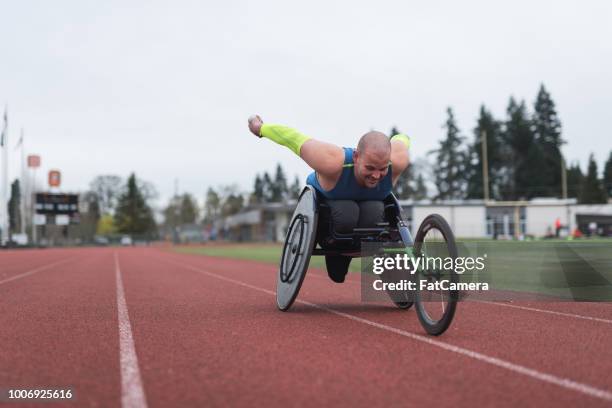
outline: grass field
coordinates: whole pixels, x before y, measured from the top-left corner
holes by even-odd
[[[182,253],[194,254],[207,256],[226,257],[230,258],[251,260],[275,264],[279,264],[282,252],[282,244],[257,244],[249,243],[247,244],[216,244],[200,246],[179,246],[174,248],[175,251]],[[310,262],[310,266],[316,268],[325,269],[325,261],[323,257],[319,256],[312,256]],[[354,272],[360,272],[361,267],[361,263],[359,259],[355,259],[350,263],[349,271]]]
[[[525,241],[478,241],[472,240],[460,241],[460,256],[480,256],[487,253],[487,267],[485,273],[464,275],[461,281],[488,282],[494,289],[559,296],[564,298],[586,300],[612,301],[612,240],[595,239],[570,241],[560,240]],[[278,265],[281,256],[282,244],[215,244],[197,246],[179,246],[172,249],[181,253],[259,261]],[[324,257],[314,256],[310,260],[310,267],[325,269]],[[361,272],[361,259],[354,259],[350,266],[350,272]]]

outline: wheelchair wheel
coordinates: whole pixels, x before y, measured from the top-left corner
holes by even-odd
[[[441,258],[444,262],[428,262],[417,271],[416,309],[419,321],[428,334],[439,335],[448,329],[454,317],[458,296],[458,291],[449,289],[449,283],[457,283],[459,278],[454,269],[446,270],[442,265],[447,258],[452,258],[453,266],[458,254],[453,232],[443,217],[437,214],[431,214],[422,222],[416,235],[414,246],[414,254],[418,257],[423,257],[423,261]],[[441,288],[442,282],[446,282],[445,288]],[[426,287],[421,289],[423,282]]]
[[[289,309],[297,297],[307,270],[315,242],[318,217],[315,190],[310,186],[306,186],[302,192],[295,210],[290,222],[282,252],[277,281],[277,305],[280,310],[285,311]]]
[[[387,294],[392,302],[399,308],[407,310],[413,306],[414,295],[409,291],[405,292],[401,292],[394,290],[387,290]],[[401,270],[388,270],[380,276],[383,282],[391,283],[397,283],[403,280],[410,280],[411,276],[405,271]]]

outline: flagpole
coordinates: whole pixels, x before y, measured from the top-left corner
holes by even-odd
[[[21,171],[20,206],[20,212],[21,218],[20,227],[20,233],[25,234],[26,204],[27,191],[26,187],[25,164],[25,159],[24,136],[24,131],[21,127],[21,135],[19,144],[21,149]]]

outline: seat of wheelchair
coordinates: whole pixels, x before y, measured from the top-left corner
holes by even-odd
[[[331,216],[329,216],[330,207],[325,199],[319,196],[317,198],[317,205],[320,214],[317,229],[317,245],[311,254],[325,256],[326,266],[329,276],[334,282],[342,283],[345,279],[352,258],[361,256],[361,246],[363,242],[397,242],[401,239],[397,230],[397,218],[400,213],[399,202],[391,195],[384,200],[384,221],[371,226],[363,227],[356,227],[350,232],[339,232],[335,227]]]
[[[355,227],[351,232],[340,232],[336,229],[331,216],[329,215],[330,207],[327,200],[318,195],[317,200],[318,209],[320,213],[317,229],[317,242],[318,246],[313,253],[313,255],[324,255],[336,251],[347,255],[355,253],[353,256],[360,256],[354,252],[359,252],[360,248],[362,242],[383,242],[396,241],[400,238],[397,234],[397,217],[399,214],[399,208],[394,196],[390,196],[382,201],[384,210],[384,221],[365,227]]]

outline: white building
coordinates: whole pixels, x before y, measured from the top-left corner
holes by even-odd
[[[400,205],[414,235],[422,221],[430,214],[439,214],[445,218],[454,232],[457,238],[482,238],[511,239],[528,236],[539,237],[555,235],[557,219],[562,226],[561,231],[566,234],[578,228],[586,235],[592,232],[591,227],[596,224],[595,234],[612,236],[612,204],[578,205],[575,199],[550,199],[546,198],[527,201],[503,202],[476,200],[422,201],[401,200]],[[250,207],[238,214],[225,218],[222,223],[226,239],[238,241],[272,241],[283,242],[296,202],[263,204]]]

